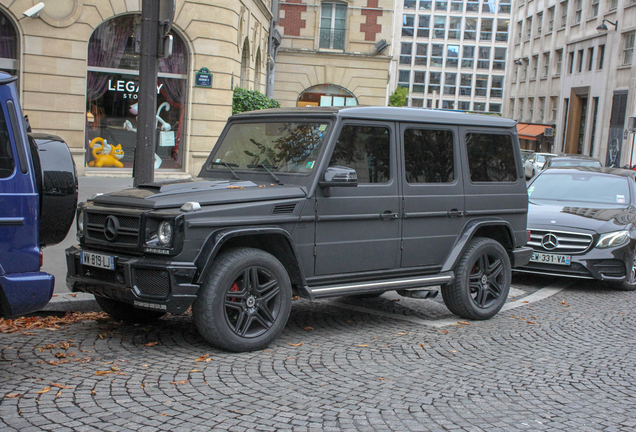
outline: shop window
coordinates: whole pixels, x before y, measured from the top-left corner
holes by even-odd
[[[13,75],[17,75],[18,67],[18,39],[16,30],[11,20],[0,11],[0,70],[1,70]]]
[[[113,156],[105,166],[132,168],[137,137],[136,136],[138,104],[141,19],[140,15],[123,15],[102,23],[91,36],[88,47],[87,90],[86,162],[90,167],[95,154],[106,153]],[[173,32],[174,43],[172,56],[160,59],[158,66],[155,168],[182,169],[185,137],[185,121],[188,60],[187,49],[181,38]]]
[[[326,84],[321,85],[313,86],[303,91],[298,99],[297,106],[301,107],[314,106],[335,106],[339,107],[348,106],[358,106],[357,100],[353,94],[347,90],[339,86]],[[400,78],[402,72],[400,70]]]

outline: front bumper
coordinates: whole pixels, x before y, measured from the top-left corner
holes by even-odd
[[[576,255],[571,255],[570,265],[563,265],[532,262],[518,268],[512,269],[515,271],[549,275],[564,276],[568,277],[620,282],[625,281],[631,270],[632,262],[631,262],[634,255],[634,244],[631,243],[620,247],[603,249],[593,248],[584,254]],[[537,249],[535,252],[546,253],[546,251]]]
[[[197,268],[194,263],[184,262],[175,262],[168,259],[129,256],[98,251],[97,253],[115,256],[115,270],[110,270],[84,265],[80,261],[81,248],[76,245],[66,249],[67,271],[66,285],[73,292],[86,292],[131,304],[139,308],[157,310],[173,313],[184,313],[196,298],[199,285],[193,283]]]

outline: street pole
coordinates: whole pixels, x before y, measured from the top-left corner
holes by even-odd
[[[142,0],[140,75],[137,141],[134,164],[134,186],[154,182],[154,160],[156,137],[156,116],[158,60],[159,24],[159,2],[155,0]]]

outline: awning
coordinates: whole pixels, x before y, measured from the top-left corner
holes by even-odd
[[[550,126],[533,124],[518,123],[517,128],[519,139],[524,139],[534,141],[536,141],[537,137],[541,135],[545,132],[546,127]]]

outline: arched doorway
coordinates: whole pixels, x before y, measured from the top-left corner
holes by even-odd
[[[249,42],[247,38],[246,38],[243,45],[242,54],[240,74],[239,86],[244,89],[248,89],[248,82],[249,78],[248,74],[249,64]]]
[[[132,168],[136,143],[137,106],[139,85],[140,42],[141,30],[141,15],[133,14],[113,18],[101,24],[92,34],[88,47],[86,133],[86,163],[90,166],[100,167]],[[188,58],[187,48],[181,37],[173,31],[173,53],[171,57],[159,59],[157,93],[156,147],[155,168],[168,169],[183,169],[184,152],[182,145],[185,141],[185,123]],[[94,158],[100,153],[101,141],[95,138],[101,138],[112,146],[121,146],[123,157],[115,157],[122,164],[116,164],[112,158]],[[99,160],[107,160],[103,166]],[[110,154],[114,156],[113,149]]]
[[[357,106],[358,104],[356,97],[350,92],[342,87],[331,84],[321,84],[305,89],[301,94],[296,105],[300,107],[315,106]]]
[[[254,83],[254,90],[260,91],[261,68],[261,55],[260,46],[257,52],[255,62]]]
[[[18,33],[12,20],[4,13],[0,9],[0,70],[14,75],[18,74],[19,67],[18,56]]]

